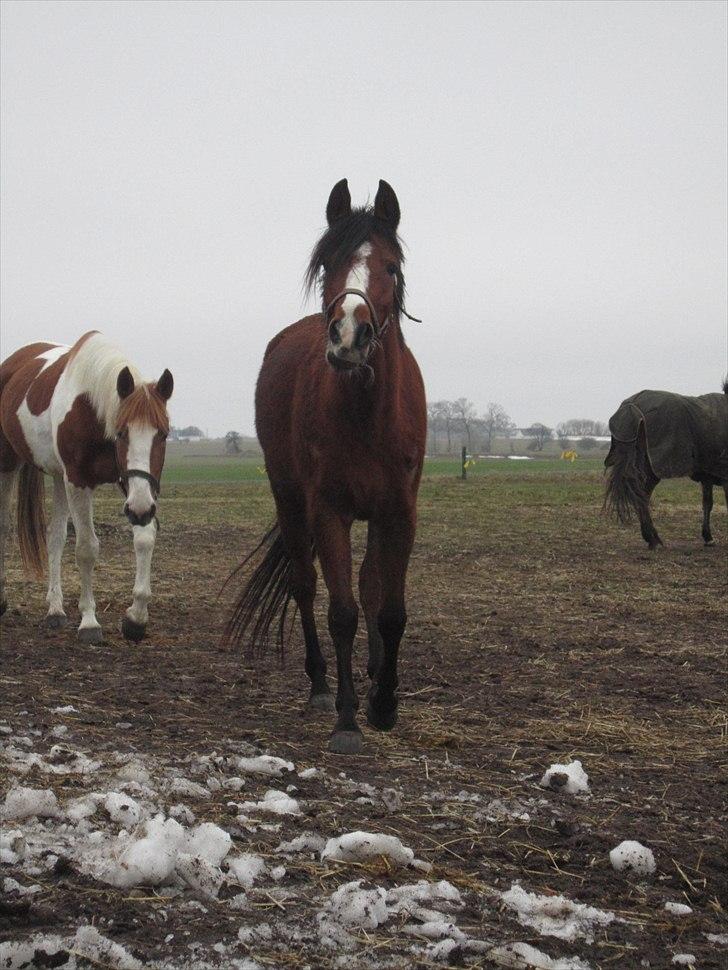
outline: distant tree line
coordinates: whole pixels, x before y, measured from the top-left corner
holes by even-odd
[[[427,408],[428,422],[428,447],[431,454],[452,454],[464,445],[471,454],[479,452],[487,454],[492,452],[496,439],[512,441],[515,437],[529,439],[528,450],[541,452],[547,442],[556,439],[563,445],[576,440],[577,447],[587,450],[598,446],[597,438],[609,434],[607,424],[589,419],[571,419],[561,423],[554,429],[540,422],[535,422],[527,427],[519,428],[501,405],[491,401],[483,414],[478,414],[475,405],[465,397],[453,401],[443,400],[428,402]]]

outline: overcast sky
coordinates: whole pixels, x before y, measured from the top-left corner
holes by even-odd
[[[647,386],[697,394],[717,390],[728,368],[726,305],[726,5],[722,2],[417,3],[399,2],[4,2],[2,10],[2,353],[38,338],[70,343],[91,327],[110,335],[150,377],[169,367],[177,379],[171,417],[176,425],[197,424],[212,434],[253,430],[253,388],[266,343],[278,330],[314,309],[302,299],[301,280],[309,252],[325,223],[324,208],[332,184],[347,176],[355,203],[373,198],[380,177],[390,182],[400,197],[410,311],[425,321],[403,325],[420,363],[430,399],[470,397],[480,412],[490,400],[501,403],[519,425],[585,416],[605,420],[625,396]]]

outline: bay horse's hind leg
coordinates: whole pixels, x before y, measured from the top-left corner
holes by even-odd
[[[10,510],[14,484],[18,472],[17,468],[6,471],[0,471],[0,617],[7,610],[7,601],[5,595],[5,555],[6,547],[11,531],[11,519]],[[6,444],[4,437],[1,443]]]
[[[405,604],[405,582],[409,559],[415,535],[415,517],[413,509],[377,522],[381,591],[381,602],[378,619],[378,628],[383,646],[383,656],[369,692],[367,715],[368,722],[375,728],[381,730],[391,730],[397,722],[398,650],[407,622]]]
[[[714,543],[710,527],[710,519],[713,506],[713,484],[707,481],[701,482],[702,488],[702,502],[703,514],[702,535],[705,546],[712,546]]]
[[[379,573],[378,536],[375,524],[370,521],[368,528],[366,552],[359,572],[359,583],[360,601],[365,617],[368,639],[368,661],[367,670],[369,678],[373,680],[378,672],[383,656],[383,644],[378,625],[378,619],[381,597],[381,585]]]
[[[354,686],[352,668],[352,649],[358,623],[358,608],[352,592],[352,568],[350,539],[351,521],[344,519],[332,512],[318,513],[314,531],[316,546],[329,595],[328,626],[336,651],[338,684],[336,700],[337,720],[329,744],[329,751],[341,754],[356,754],[362,749],[362,735],[355,718],[359,703]]]
[[[313,710],[335,711],[334,701],[326,679],[327,665],[321,650],[313,609],[316,592],[316,572],[313,562],[312,539],[305,520],[304,508],[290,510],[279,503],[277,507],[279,525],[284,543],[291,560],[291,593],[299,610],[305,643],[305,671],[311,682],[311,690],[308,705]]]
[[[639,504],[638,513],[642,537],[647,542],[650,549],[653,550],[659,546],[664,545],[653,523],[650,512],[650,501],[652,493],[660,480],[648,469],[644,490],[644,502]]]

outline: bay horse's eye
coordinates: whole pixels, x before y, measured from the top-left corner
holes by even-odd
[[[386,270],[389,275],[395,276],[398,272],[398,268],[396,264],[391,262],[386,265]]]

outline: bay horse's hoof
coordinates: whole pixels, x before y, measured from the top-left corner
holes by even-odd
[[[361,752],[363,744],[361,732],[357,730],[353,731],[335,731],[330,738],[328,748],[330,752],[338,754],[357,754]]]
[[[67,625],[68,621],[66,614],[62,613],[60,614],[47,614],[45,622],[47,629],[61,629]]]
[[[146,626],[131,619],[125,615],[122,620],[121,627],[121,631],[125,639],[135,642],[139,642],[145,637]]]
[[[78,631],[78,640],[83,643],[88,644],[100,644],[103,640],[103,636],[101,626],[96,627],[90,627],[80,628]]]
[[[396,702],[393,707],[382,709],[373,705],[371,701],[367,704],[367,720],[370,726],[381,731],[390,731],[395,727],[398,717]]]
[[[318,712],[325,712],[330,713],[335,712],[335,701],[333,695],[328,691],[315,694],[311,694],[307,703],[307,709]]]

